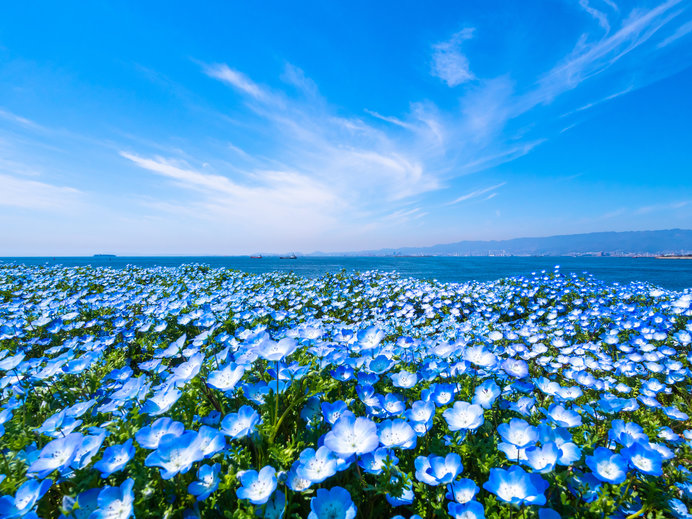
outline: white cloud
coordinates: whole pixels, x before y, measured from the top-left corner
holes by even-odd
[[[595,8],[590,5],[588,0],[579,0],[580,7],[596,20],[599,24],[605,31],[607,34],[610,30],[610,25],[608,21],[607,15],[603,12]]]
[[[540,83],[540,87],[526,100],[529,106],[551,100],[556,96],[577,86],[584,81],[605,71],[645,43],[680,13],[670,11],[682,0],[669,0],[650,10],[634,10],[624,22],[621,28],[611,35],[589,44],[584,35],[572,53],[561,63],[548,72]]]
[[[474,33],[474,28],[465,28],[453,35],[449,40],[435,44],[433,47],[432,68],[431,74],[441,79],[450,87],[454,87],[466,82],[473,80],[475,77],[470,69],[468,58],[460,51],[460,46],[463,42],[472,38]]]
[[[25,209],[48,210],[70,210],[75,204],[79,202],[82,194],[79,190],[71,187],[57,186],[39,181],[16,177],[0,173],[0,206],[6,206]]]
[[[498,184],[484,188],[473,191],[463,195],[448,203],[445,205],[452,205],[468,200],[479,197],[484,194],[489,193],[498,189],[506,184],[506,181]],[[492,193],[491,195],[485,198],[486,201],[494,197],[497,193]]]
[[[674,33],[662,41],[658,44],[658,48],[662,48],[667,46],[692,32],[692,20],[686,23],[682,24]]]
[[[205,73],[211,77],[222,81],[249,95],[258,100],[268,100],[269,94],[257,84],[250,80],[247,76],[240,72],[231,68],[224,64],[217,64],[204,67]]]

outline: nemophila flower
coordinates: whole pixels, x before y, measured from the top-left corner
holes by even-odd
[[[230,413],[224,417],[221,422],[220,431],[232,439],[241,439],[253,433],[256,427],[261,421],[260,415],[250,406],[244,405],[235,413]]]
[[[497,446],[498,450],[504,453],[509,461],[517,462],[522,461],[526,461],[526,449],[522,448],[521,449],[512,444],[505,442],[500,442]]]
[[[34,479],[29,479],[18,488],[14,497],[7,495],[0,497],[0,517],[6,518],[21,517],[26,515],[32,511],[38,502],[48,490],[54,482],[50,479],[45,479],[41,481]]]
[[[460,456],[455,453],[449,453],[444,457],[431,455],[427,457],[421,456],[417,457],[414,463],[416,470],[415,476],[420,481],[429,485],[434,486],[450,483],[462,472],[463,468]]]
[[[461,401],[456,401],[452,407],[447,409],[443,412],[443,416],[447,423],[450,430],[453,432],[461,430],[474,430],[481,426],[484,422],[484,411],[481,406]]]
[[[297,474],[297,469],[299,465],[299,460],[296,460],[291,467],[291,469],[287,472],[285,480],[286,484],[288,488],[295,492],[302,492],[308,489],[312,484],[310,481],[299,477]]]
[[[497,398],[501,394],[501,390],[494,380],[488,379],[476,388],[472,402],[472,403],[480,406],[486,409],[490,409]]]
[[[323,446],[316,450],[309,448],[302,451],[299,458],[299,463],[296,469],[297,476],[314,484],[320,483],[337,473],[337,459],[333,453],[327,447]]]
[[[467,503],[452,502],[448,503],[448,509],[449,515],[455,519],[485,519],[484,508],[482,504],[477,501],[471,501]]]
[[[514,411],[527,417],[532,415],[534,411],[535,407],[535,399],[530,397],[521,397],[515,402],[510,402],[509,408]]]
[[[101,460],[94,464],[94,468],[101,472],[101,477],[105,478],[109,476],[113,473],[123,469],[134,456],[135,452],[132,439],[129,439],[123,444],[107,447],[104,452]]]
[[[648,436],[643,432],[643,428],[638,424],[630,422],[625,422],[619,419],[616,419],[611,422],[611,427],[608,433],[608,438],[619,443],[627,448],[637,441],[640,440],[648,441]]]
[[[404,400],[402,396],[395,393],[388,393],[385,397],[384,401],[383,406],[385,410],[389,416],[398,416],[402,414],[406,408]]]
[[[474,499],[475,495],[479,492],[480,489],[473,480],[466,478],[462,478],[449,484],[447,488],[448,490],[445,497],[450,500],[454,500],[458,503],[466,503]]]
[[[580,426],[583,423],[580,415],[574,411],[567,409],[562,406],[557,404],[551,405],[546,414],[549,419],[558,426],[568,428]]]
[[[333,427],[331,431],[327,433],[324,440],[324,444],[337,455],[341,457],[346,458],[354,454],[359,455],[375,450],[380,445],[380,440],[378,436],[377,425],[369,419],[355,416],[346,415],[339,418]]]
[[[92,512],[96,511],[98,508],[98,497],[102,489],[100,488],[92,488],[77,495],[76,499],[65,496],[63,498],[62,508],[68,513],[68,518],[81,519],[89,518]],[[60,519],[64,519],[63,515]]]
[[[372,452],[364,454],[359,458],[358,465],[361,467],[367,472],[373,474],[380,474],[383,470],[388,460],[391,465],[395,465],[400,461],[393,450],[384,447],[380,447]]]
[[[500,500],[517,505],[541,505],[545,504],[546,500],[544,493],[549,485],[540,475],[536,474],[528,473],[521,467],[514,465],[507,470],[496,468],[490,469],[489,480],[483,484],[483,488],[497,496]]]
[[[676,519],[692,519],[692,513],[690,513],[687,506],[680,499],[674,498],[668,501],[668,506],[671,512]]]
[[[316,495],[311,499],[310,504],[311,511],[307,519],[354,519],[357,511],[356,507],[348,491],[341,487],[336,486],[330,489],[318,489]]]
[[[395,362],[385,355],[381,354],[376,357],[368,362],[368,369],[373,373],[380,375],[388,371],[391,367],[395,365]]]
[[[256,350],[257,354],[262,358],[269,361],[279,361],[290,355],[292,353],[297,349],[298,345],[294,339],[290,338],[284,338],[277,342],[267,337],[257,345]]]
[[[689,415],[681,411],[673,405],[669,407],[664,407],[663,410],[667,417],[679,421],[685,421],[689,420]]]
[[[132,478],[128,478],[118,487],[105,486],[100,492],[97,499],[98,509],[90,514],[88,519],[128,519],[134,515],[134,507],[133,509],[134,497],[133,491],[134,481]]]
[[[266,503],[263,510],[260,509],[255,512],[258,517],[262,517],[264,519],[283,519],[286,508],[286,497],[284,492],[276,492],[272,498]]]
[[[592,456],[587,456],[585,460],[586,465],[592,470],[594,476],[600,480],[608,483],[619,484],[626,480],[627,472],[627,459],[619,454],[614,453],[609,449],[602,447],[598,447],[594,452]]]
[[[322,413],[326,422],[332,425],[346,412],[350,412],[346,403],[341,400],[338,400],[333,403],[325,402],[322,403],[321,406]]]
[[[276,470],[270,466],[265,466],[258,472],[254,470],[243,471],[238,473],[238,477],[242,486],[235,491],[238,498],[246,500],[255,505],[263,505],[268,501],[277,486]]]
[[[390,375],[391,380],[394,387],[405,389],[409,389],[414,387],[418,381],[418,377],[416,373],[414,373],[403,370],[395,374]]]
[[[404,419],[395,419],[393,420],[385,420],[379,424],[378,429],[380,444],[386,448],[393,448],[410,449],[414,448],[416,444],[417,436],[412,427]]]
[[[438,407],[442,407],[449,404],[453,401],[456,389],[455,384],[435,384],[430,387],[429,391],[430,398]]]
[[[541,473],[549,473],[554,469],[560,455],[560,450],[555,442],[549,442],[539,446],[532,446],[525,449],[526,460],[528,465],[535,471]]]
[[[249,400],[254,403],[258,405],[264,404],[266,396],[271,392],[271,390],[266,382],[261,381],[254,384],[246,384],[242,385],[243,396]]]
[[[502,369],[510,376],[517,379],[521,379],[529,375],[528,364],[524,360],[518,359],[509,358],[504,360],[501,364]]]
[[[161,468],[161,477],[164,479],[169,479],[179,473],[186,473],[192,466],[195,462],[200,461],[204,458],[204,454],[199,445],[198,440],[198,435],[193,431],[188,431],[179,436],[169,434],[162,437],[156,450],[148,455],[144,462],[146,466]]]
[[[27,471],[28,474],[35,474],[39,479],[43,479],[55,470],[64,471],[71,464],[82,441],[83,436],[79,433],[71,433],[65,437],[56,439],[48,443],[41,451],[38,457],[29,467]]]
[[[206,382],[209,386],[224,392],[233,390],[238,382],[244,375],[246,367],[242,365],[237,365],[232,362],[219,370],[212,371],[207,378]]]
[[[503,423],[497,426],[497,431],[503,440],[519,448],[524,448],[536,443],[538,439],[538,430],[529,424],[524,420],[517,418],[512,418],[509,423]]]
[[[159,445],[161,438],[166,435],[178,436],[182,435],[185,429],[183,424],[166,417],[157,419],[151,426],[142,427],[135,435],[135,439],[140,446],[149,449],[157,449]]]
[[[197,434],[197,446],[202,452],[205,458],[209,457],[225,448],[226,442],[224,435],[217,429],[204,425],[202,425]]]
[[[489,368],[493,366],[497,363],[497,357],[483,345],[478,345],[474,346],[468,347],[463,351],[463,359],[481,368]]]
[[[173,385],[166,385],[156,393],[143,404],[141,412],[156,416],[160,415],[166,412],[175,404],[182,394],[182,392]]]
[[[219,474],[221,466],[218,462],[213,465],[201,465],[197,472],[197,480],[189,484],[188,491],[191,495],[196,496],[197,501],[203,501],[219,488]]]
[[[71,468],[77,470],[85,468],[88,465],[99,450],[106,437],[107,432],[105,430],[98,428],[91,428],[88,435],[83,437],[79,447],[76,449],[74,457],[70,465]]]
[[[630,446],[621,450],[620,454],[626,458],[631,466],[644,474],[655,476],[662,476],[662,467],[663,457],[659,452],[641,441],[637,441]]]

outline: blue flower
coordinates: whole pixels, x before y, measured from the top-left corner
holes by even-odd
[[[502,423],[497,427],[497,431],[504,441],[509,443],[521,449],[527,447],[536,443],[538,439],[538,431],[536,427],[532,426],[522,419],[516,418],[512,418],[509,423]]]
[[[480,489],[473,480],[466,478],[462,478],[453,482],[447,487],[448,491],[445,497],[450,500],[454,500],[458,503],[466,503],[472,500],[479,491]]]
[[[236,494],[239,499],[244,499],[248,500],[255,505],[261,505],[267,502],[276,488],[277,484],[276,470],[270,466],[265,466],[258,472],[254,470],[249,470],[238,473],[238,476],[242,486],[236,490]]]
[[[540,446],[532,446],[526,449],[525,452],[527,463],[534,471],[541,473],[550,473],[554,468],[560,455],[560,450],[555,442],[548,442]]]
[[[385,420],[379,424],[379,438],[380,444],[386,448],[395,448],[410,449],[414,448],[416,444],[417,436],[412,427],[404,419],[395,419],[393,420]]]
[[[602,447],[598,447],[594,452],[592,456],[587,456],[585,460],[586,465],[591,469],[595,477],[602,481],[614,484],[619,484],[625,481],[627,473],[627,460],[622,456],[613,452],[606,448]]]
[[[391,380],[394,387],[405,389],[409,389],[415,386],[418,380],[418,374],[403,370],[395,374],[390,375]]]
[[[219,481],[220,464],[217,463],[212,466],[208,465],[203,465],[198,469],[197,474],[198,480],[191,483],[188,487],[188,491],[191,495],[196,496],[198,501],[203,501],[216,490],[218,489]]]
[[[23,516],[29,513],[52,485],[53,481],[49,478],[42,481],[34,479],[29,479],[18,488],[14,497],[6,495],[0,498],[0,517],[6,518],[19,517]]]
[[[420,481],[432,486],[451,483],[462,471],[463,467],[460,456],[455,453],[449,453],[444,457],[431,455],[427,457],[421,456],[415,459],[416,478]]]
[[[310,504],[311,511],[307,519],[355,519],[357,509],[348,491],[341,487],[336,486],[330,489],[318,489],[316,495],[311,499]]]
[[[81,445],[83,436],[79,433],[71,433],[65,437],[54,440],[48,443],[41,451],[37,459],[28,467],[27,474],[35,473],[39,479],[43,479],[56,469],[62,471],[67,469],[74,459],[78,448]]]
[[[449,502],[448,507],[449,515],[456,519],[485,519],[484,508],[482,504],[477,501],[471,501],[465,504],[454,502]]]
[[[662,465],[663,459],[660,453],[641,441],[637,441],[631,446],[620,451],[620,454],[624,456],[628,459],[630,465],[644,474],[655,476],[662,476]]]
[[[135,435],[135,439],[142,447],[153,450],[158,448],[161,438],[166,435],[181,436],[185,429],[183,424],[172,420],[172,418],[164,417],[156,420],[152,425],[141,428]]]
[[[224,392],[233,390],[240,379],[241,379],[245,372],[245,366],[231,363],[219,370],[212,371],[207,378],[207,385]]]
[[[479,405],[485,409],[490,409],[497,398],[501,394],[501,390],[497,384],[489,378],[476,388],[472,402],[474,404]]]
[[[342,414],[349,411],[347,404],[341,400],[338,400],[333,403],[325,402],[321,403],[321,408],[324,418],[330,425],[334,425],[335,422],[340,418]]]
[[[567,428],[576,427],[582,425],[582,420],[580,415],[574,411],[566,409],[562,406],[557,404],[552,404],[547,412],[547,416],[558,426]]]
[[[157,449],[146,457],[144,465],[162,468],[161,475],[162,479],[169,479],[179,473],[185,473],[191,468],[193,463],[200,461],[204,458],[204,454],[199,445],[197,432],[192,431],[188,431],[179,436],[171,435],[165,435],[160,441]]]
[[[133,502],[134,504],[134,496],[133,491],[134,482],[132,478],[128,478],[118,487],[112,487],[108,486],[101,490],[97,499],[98,509],[89,516],[89,519],[127,519],[134,515]]]
[[[166,384],[166,386],[162,388],[157,392],[143,404],[141,412],[157,416],[166,412],[175,404],[182,394],[182,392],[176,388],[174,384]]]
[[[350,415],[344,415],[339,418],[330,432],[325,435],[324,444],[337,455],[343,458],[347,458],[354,454],[359,455],[373,451],[379,446],[380,440],[377,433],[377,425],[369,419]]]
[[[482,485],[484,489],[496,495],[500,500],[517,505],[542,505],[546,503],[546,498],[544,494],[549,485],[540,475],[528,473],[522,468],[515,465],[508,470],[496,468],[490,470],[489,480]]]
[[[337,473],[337,460],[333,453],[326,446],[322,446],[316,451],[310,447],[301,452],[296,470],[297,476],[314,484],[320,483]]]
[[[250,406],[244,405],[239,409],[237,413],[231,413],[225,416],[221,423],[220,431],[232,439],[241,439],[253,433],[256,427],[261,421],[260,415]]]
[[[105,449],[101,460],[94,464],[94,469],[101,471],[101,477],[105,478],[109,476],[113,473],[123,469],[134,456],[135,452],[132,439],[128,439],[124,444],[111,446]]]
[[[291,354],[297,349],[298,345],[294,339],[290,338],[284,338],[277,342],[272,340],[268,337],[264,337],[266,338],[258,344],[256,351],[259,356],[268,361],[280,361]]]
[[[456,401],[452,407],[447,409],[443,412],[443,416],[452,432],[460,430],[474,430],[481,426],[484,422],[484,411],[481,406],[461,401]]]
[[[389,460],[392,465],[396,465],[399,460],[393,451],[384,447],[381,447],[370,453],[363,454],[358,462],[359,466],[363,468],[367,472],[373,474],[381,474],[384,468],[386,461]]]

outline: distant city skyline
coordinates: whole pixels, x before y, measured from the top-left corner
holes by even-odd
[[[605,0],[558,0],[551,2],[474,1],[460,3],[365,2],[239,3],[124,2],[4,4],[0,22],[0,256],[119,254],[245,254],[262,251],[339,251],[426,246],[469,240],[496,240],[605,231],[692,228],[692,1],[632,2]]]

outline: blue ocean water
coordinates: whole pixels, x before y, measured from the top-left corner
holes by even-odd
[[[625,283],[633,281],[645,281],[664,288],[678,290],[692,287],[692,260],[672,259],[603,257],[299,257],[293,260],[268,257],[253,259],[246,256],[240,257],[211,256],[207,257],[62,257],[0,258],[1,263],[21,263],[29,265],[58,265],[71,266],[88,265],[121,268],[131,265],[144,267],[165,266],[178,266],[182,264],[201,263],[216,267],[226,267],[252,273],[275,271],[292,271],[299,275],[314,277],[327,273],[334,273],[344,269],[349,272],[375,269],[388,272],[395,271],[402,275],[423,279],[435,279],[443,282],[488,281],[510,276],[527,275],[537,271],[550,270],[559,264],[563,273],[574,272],[579,273],[588,272],[602,281]]]

